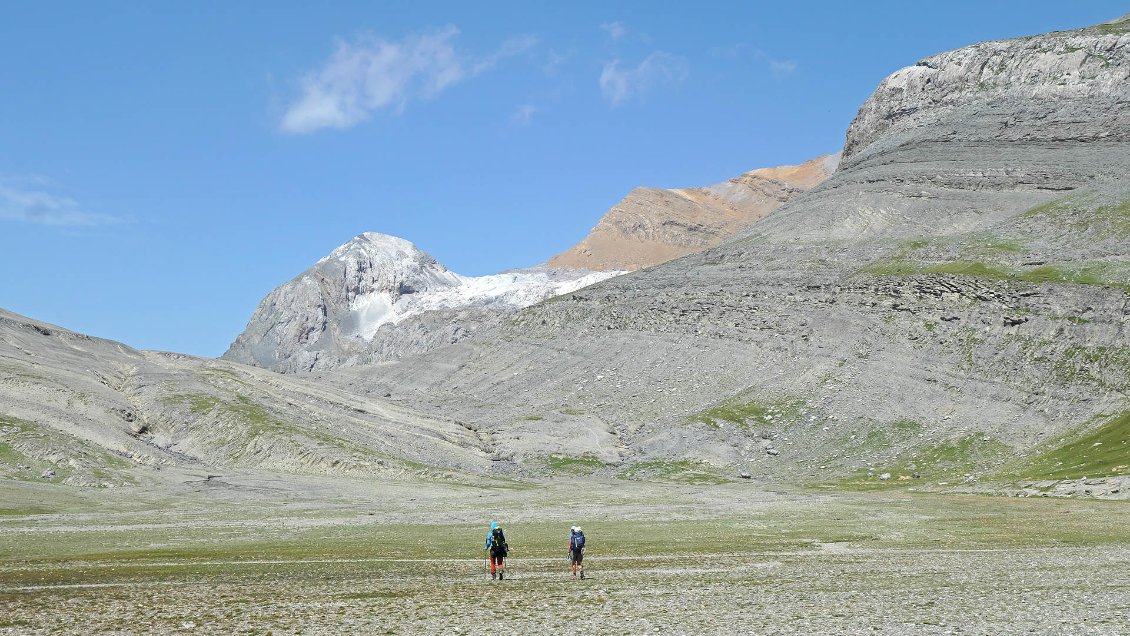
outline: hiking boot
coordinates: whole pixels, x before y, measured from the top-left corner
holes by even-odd
[[[585,575],[584,571],[581,571],[580,575],[580,579],[585,579]]]
[[[496,573],[492,572],[491,575],[492,580],[496,579],[497,576]]]
[[[499,570],[498,574],[498,578],[499,580],[503,580],[504,576],[503,572]]]

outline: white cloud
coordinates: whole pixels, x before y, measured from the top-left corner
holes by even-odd
[[[524,105],[519,105],[511,117],[511,124],[522,127],[531,125],[534,114],[539,110],[535,106],[528,104],[522,104]]]
[[[43,188],[50,183],[40,179],[32,179],[27,185],[10,181],[0,181],[0,219],[54,226],[88,226],[119,223],[124,222],[120,218],[86,211],[78,202],[71,198],[49,192]]]
[[[471,74],[476,75],[494,68],[500,61],[523,53],[538,45],[538,37],[530,35],[523,35],[507,39],[496,52],[475,63]]]
[[[769,69],[772,76],[777,79],[783,79],[789,76],[796,70],[797,66],[796,62],[789,60],[769,60]]]
[[[656,86],[663,85],[677,85],[685,81],[688,74],[688,64],[684,58],[660,51],[654,51],[636,67],[625,69],[620,67],[620,60],[613,60],[605,63],[599,79],[599,85],[605,98],[615,107],[623,103],[635,94],[647,91]]]
[[[570,50],[565,53],[559,53],[555,50],[550,50],[547,55],[545,63],[540,68],[547,77],[553,77],[557,76],[562,65],[574,56],[574,51]]]
[[[611,22],[602,23],[600,27],[603,30],[614,40],[619,40],[627,33],[627,29],[622,23],[615,21]]]
[[[321,69],[307,74],[299,82],[302,94],[288,107],[281,120],[281,128],[286,132],[309,133],[326,128],[346,129],[365,121],[377,110],[386,109],[401,113],[411,100],[432,98],[461,81],[492,69],[503,59],[519,54],[535,46],[538,41],[532,36],[521,36],[509,39],[495,52],[478,60],[461,54],[453,46],[459,31],[455,26],[449,26],[437,31],[420,35],[409,35],[398,42],[367,36],[352,44],[339,40],[335,52]]]

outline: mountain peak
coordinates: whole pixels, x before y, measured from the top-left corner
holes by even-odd
[[[419,249],[413,242],[392,235],[369,231],[358,235],[352,239],[336,248],[317,263],[321,264],[331,260],[339,260],[360,255],[369,259],[414,261],[438,264],[433,257]]]
[[[608,278],[620,272],[561,271],[549,269],[514,270],[491,276],[465,277],[452,272],[408,240],[377,232],[365,232],[344,243],[297,277],[272,291],[259,305],[244,331],[223,357],[282,371],[296,371],[376,361],[397,357],[400,345],[416,350],[454,341],[471,333],[477,323]],[[410,325],[394,335],[400,324],[428,315],[438,315],[439,329],[433,323]],[[385,335],[375,342],[379,331]]]

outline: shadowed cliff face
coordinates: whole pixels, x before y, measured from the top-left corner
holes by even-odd
[[[936,482],[956,483],[1005,469],[1009,462],[1055,444],[1076,427],[1100,426],[1126,410],[1130,378],[1127,284],[1130,280],[1130,41],[1125,22],[1076,31],[980,44],[929,58],[886,79],[850,127],[844,161],[833,176],[720,246],[538,304],[460,344],[388,367],[359,369],[325,380],[363,383],[424,409],[451,413],[484,426],[518,462],[544,452],[535,441],[542,430],[573,430],[597,457],[703,461],[765,476],[809,480],[864,478],[909,465]]]
[[[597,271],[614,270],[638,270],[712,247],[766,216],[789,199],[818,185],[834,171],[839,159],[839,154],[817,158],[800,165],[754,170],[725,182],[702,188],[674,189],[637,188],[607,213],[585,239],[572,248],[552,258],[548,263],[551,267],[580,268]]]

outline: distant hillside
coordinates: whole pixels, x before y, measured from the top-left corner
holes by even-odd
[[[701,188],[676,189],[636,188],[605,214],[587,237],[575,246],[549,260],[548,265],[557,268],[578,268],[598,271],[621,270],[638,270],[712,247],[761,219],[796,195],[816,187],[834,172],[839,160],[839,154],[816,158],[800,165],[757,169],[725,182]]]

